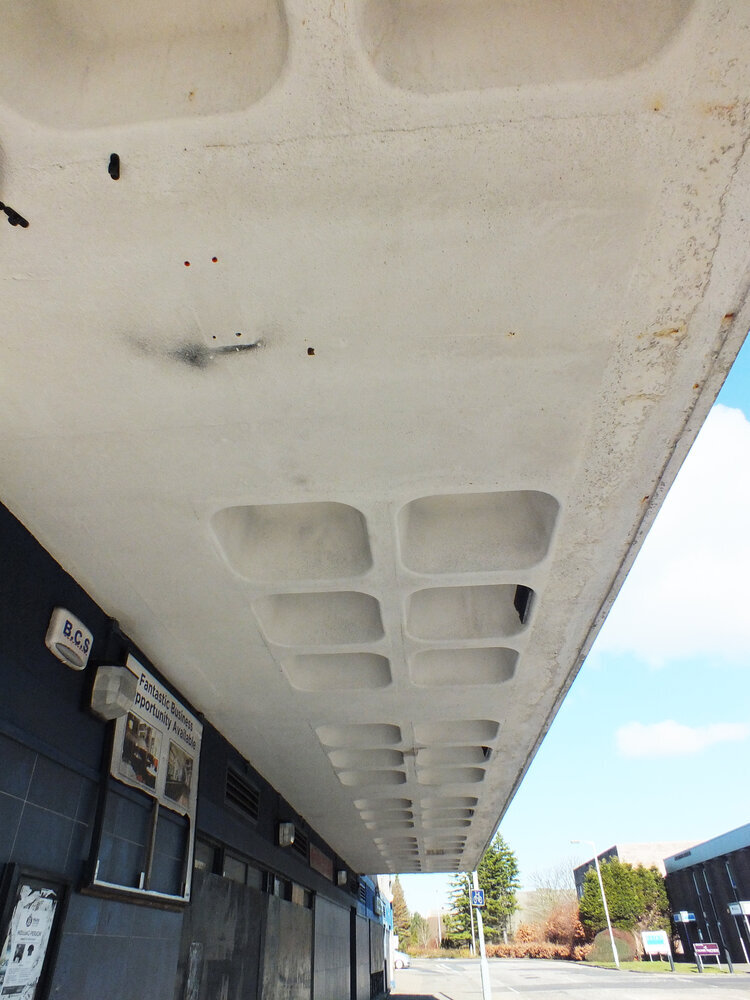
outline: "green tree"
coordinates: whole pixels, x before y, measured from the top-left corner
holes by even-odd
[[[644,908],[644,901],[638,880],[633,871],[632,866],[614,858],[599,865],[612,924],[625,930],[631,930],[636,926],[638,919]],[[606,921],[599,883],[595,868],[587,870],[584,880],[584,889],[579,905],[582,923],[591,932],[596,933],[606,927]]]
[[[486,940],[493,942],[500,941],[509,924],[510,918],[517,908],[516,894],[519,885],[517,857],[498,833],[481,860],[477,868],[479,887],[485,890],[485,906],[482,913]],[[470,905],[470,891],[473,883],[470,873],[465,872],[456,874],[451,885],[452,910],[446,921],[445,938],[453,946],[463,945],[471,940]]]
[[[451,882],[450,891],[452,907],[450,912],[444,919],[443,937],[449,947],[461,947],[471,942],[472,936],[471,931],[469,901],[470,900],[471,876],[467,873],[456,873]]]
[[[410,935],[410,940],[413,947],[420,949],[424,949],[428,946],[430,938],[430,930],[428,921],[417,912],[411,916]]]
[[[409,939],[411,922],[411,915],[406,902],[402,886],[397,875],[393,884],[393,910],[394,930],[398,937],[400,942],[406,943]]]
[[[672,934],[671,913],[666,891],[665,880],[656,867],[646,868],[640,865],[633,870],[639,882],[644,902],[644,908],[638,920],[639,930],[653,930],[660,929]]]
[[[631,865],[614,858],[600,865],[612,925],[626,930],[645,929],[662,929],[670,931],[669,907],[663,878],[656,868],[647,869],[640,865],[634,869]],[[583,894],[579,906],[582,924],[591,932],[595,933],[606,927],[606,922],[599,884],[595,869],[591,869],[585,874]]]

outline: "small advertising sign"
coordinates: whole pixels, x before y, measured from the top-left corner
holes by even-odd
[[[664,930],[656,930],[654,931],[643,931],[641,935],[645,953],[649,955],[669,955],[671,950],[668,935]]]
[[[60,898],[60,888],[51,884],[46,886],[38,880],[21,877],[17,887],[16,899],[0,957],[0,998],[18,1000],[35,1000],[40,982]]]
[[[720,953],[719,945],[711,942],[706,942],[704,943],[695,943],[693,947],[695,955],[703,957],[718,957]]]
[[[195,816],[199,760],[203,725],[151,674],[130,655],[126,666],[137,677],[137,686],[131,710],[117,720],[110,771],[112,777],[151,795],[163,805],[184,815]]]

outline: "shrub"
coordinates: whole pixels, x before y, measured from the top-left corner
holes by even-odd
[[[487,957],[502,958],[566,959],[570,958],[570,949],[563,945],[552,944],[548,942],[529,941],[510,944],[487,945]]]
[[[460,959],[467,959],[472,957],[469,947],[452,947],[448,948],[426,947],[428,948],[416,950],[411,949],[408,954],[421,958]]]
[[[635,937],[632,933],[618,928],[613,928],[613,932],[618,956],[621,961],[632,961],[638,959],[638,950]],[[596,935],[589,951],[588,960],[592,962],[612,962],[613,958],[609,933],[606,929]]]
[[[522,923],[518,927],[515,933],[514,938],[515,942],[522,943],[540,940],[542,936],[537,925]]]
[[[571,901],[562,904],[554,908],[550,914],[545,924],[544,937],[552,943],[563,944],[571,948],[576,945],[585,943],[585,931],[579,919],[577,902]]]

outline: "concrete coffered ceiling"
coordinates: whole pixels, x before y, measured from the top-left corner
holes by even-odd
[[[0,494],[7,505],[191,700],[357,871],[435,871],[474,867],[554,715],[747,331],[750,94],[750,4],[744,0],[435,0],[143,2],[2,1],[4,47],[0,53],[0,195],[10,226],[0,218],[2,341],[0,352]]]

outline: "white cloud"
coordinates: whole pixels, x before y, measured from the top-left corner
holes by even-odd
[[[666,500],[621,591],[596,644],[597,652],[630,653],[654,666],[698,655],[710,666],[711,659],[750,664],[750,424],[741,411],[718,405],[711,411]]]
[[[667,720],[662,722],[647,725],[637,722],[631,722],[619,728],[616,733],[616,742],[619,753],[626,757],[651,757],[680,756],[696,753],[718,743],[743,741],[750,736],[750,726],[742,723],[719,723],[693,727],[680,724],[672,720]]]

